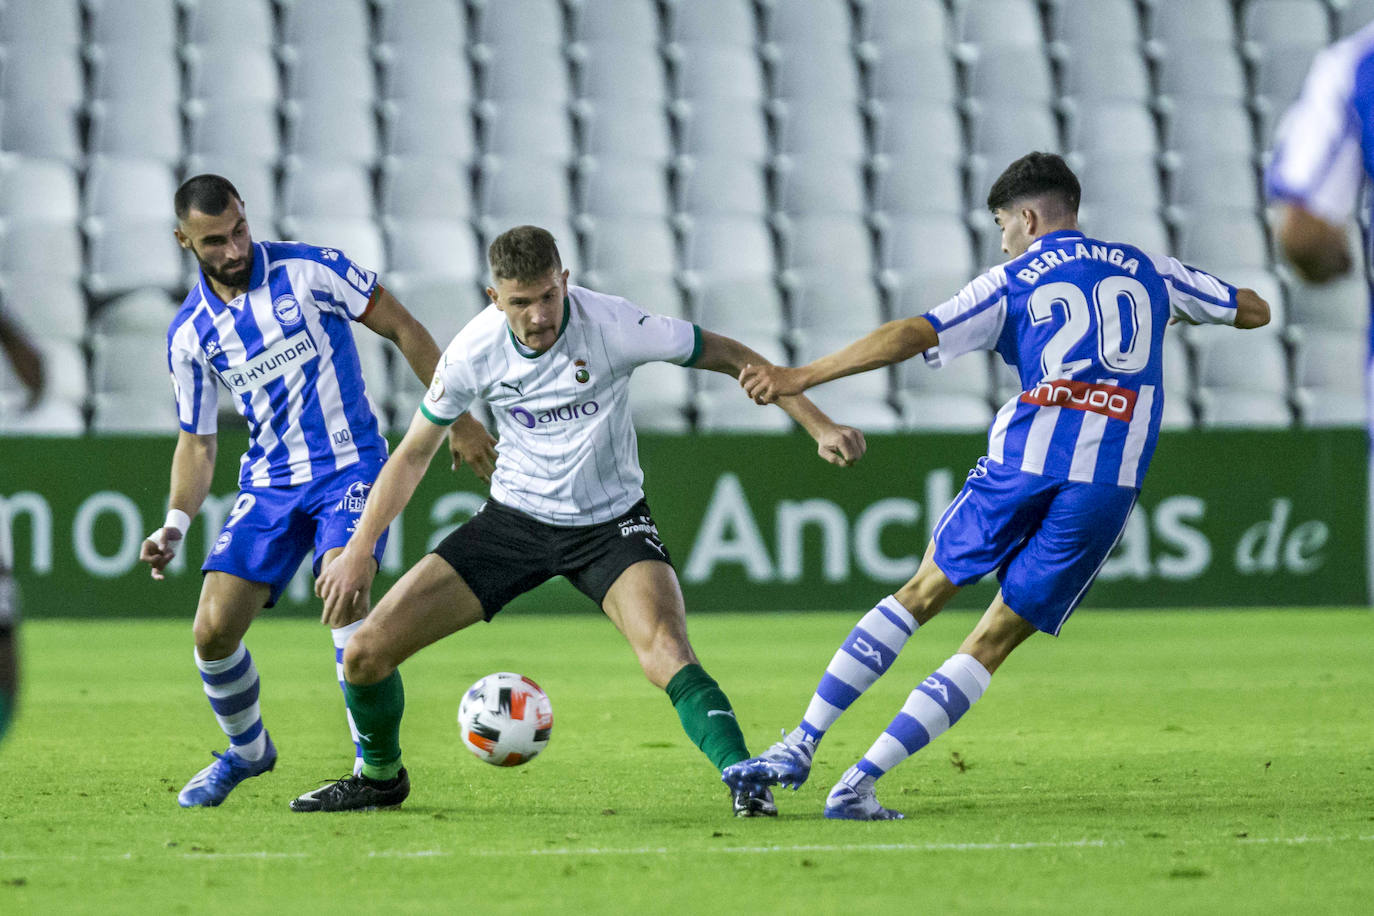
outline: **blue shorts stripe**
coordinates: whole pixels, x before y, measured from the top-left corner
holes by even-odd
[[[255,680],[251,687],[238,694],[223,698],[209,698],[212,708],[217,715],[227,717],[243,711],[258,701],[260,689],[260,682]]]
[[[831,674],[827,672],[823,675],[816,692],[823,700],[842,709],[846,708],[850,705],[861,695],[860,691]]]
[[[216,674],[211,674],[201,671],[200,675],[203,682],[211,686],[217,686],[235,681],[244,676],[252,665],[251,655],[245,651],[243,659],[229,670]]]
[[[230,744],[236,746],[242,746],[250,744],[262,733],[264,726],[260,716],[248,729],[238,735],[233,735],[229,736]]]
[[[953,681],[938,672],[933,673],[916,688],[931,698],[945,710],[951,726],[967,712],[971,704],[968,698]]]

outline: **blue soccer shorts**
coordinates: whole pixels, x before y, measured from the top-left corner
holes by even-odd
[[[939,521],[933,534],[935,563],[956,586],[968,585],[996,569],[1006,605],[1041,631],[1056,636],[1087,591],[1123,531],[1139,491],[1106,483],[1083,483],[1029,474],[983,457],[970,474],[964,486]]]
[[[265,607],[272,607],[292,579],[307,552],[314,548],[313,573],[318,577],[323,556],[328,550],[345,545],[355,528],[369,492],[381,468],[381,461],[363,460],[324,476],[297,486],[244,488],[239,494],[202,568],[202,572],[219,571],[270,586],[271,592]],[[374,557],[379,563],[387,540],[385,531],[375,547]]]

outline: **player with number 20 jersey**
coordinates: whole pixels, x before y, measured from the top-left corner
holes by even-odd
[[[912,580],[863,616],[830,663],[798,727],[764,754],[726,769],[727,783],[801,784],[820,740],[841,713],[888,668],[907,639],[962,587],[996,571],[1002,589],[959,651],[920,684],[874,746],[830,791],[825,810],[827,817],[869,820],[901,817],[877,803],[874,781],[956,722],[986,690],[992,674],[1015,647],[1038,630],[1056,635],[1085,594],[1124,528],[1156,445],[1163,405],[1162,345],[1167,325],[1173,321],[1255,327],[1268,323],[1268,306],[1260,297],[1170,258],[1148,254],[1133,245],[1090,238],[1077,229],[1080,184],[1060,156],[1034,152],[1011,164],[994,185],[987,199],[1012,260],[988,271],[923,316],[888,323],[854,344],[801,368],[755,367],[741,374],[745,391],[761,402],[923,353],[935,368],[971,350],[994,350],[1019,373],[1022,391],[999,409],[990,428],[988,450],[937,523],[924,559]]]

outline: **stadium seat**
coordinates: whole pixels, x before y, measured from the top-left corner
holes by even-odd
[[[686,412],[691,403],[691,371],[665,362],[650,362],[635,368],[629,387],[629,399],[632,418],[637,430],[682,434],[691,431]]]
[[[74,280],[81,276],[83,269],[82,246],[80,234],[75,223],[66,221],[40,220],[17,221],[6,220],[0,223],[0,277],[30,272],[60,280]]]
[[[591,98],[610,104],[632,100],[661,104],[665,103],[669,96],[664,62],[656,47],[651,45],[644,47],[581,43],[571,48],[570,55],[574,63],[576,94],[579,98]]]
[[[1188,118],[1195,100],[1226,101],[1239,106],[1246,97],[1246,82],[1241,60],[1234,52],[1217,53],[1217,45],[1207,42],[1176,42],[1169,44],[1156,63],[1158,95],[1183,117]]]
[[[379,105],[381,118],[384,155],[396,159],[448,157],[459,163],[470,163],[477,155],[477,142],[472,114],[466,102],[412,99],[404,101],[391,100]]]
[[[868,227],[858,215],[833,214],[801,214],[779,221],[782,257],[781,265],[790,275],[804,277],[836,272],[848,275],[856,274],[869,275],[874,261],[873,246]]]
[[[1368,288],[1360,271],[1354,270],[1345,276],[1326,284],[1315,285],[1306,283],[1290,275],[1288,280],[1290,319],[1295,327],[1343,331],[1354,334],[1363,333],[1369,321]]]
[[[375,213],[370,175],[365,170],[354,165],[335,163],[331,164],[317,164],[288,171],[283,177],[281,187],[282,221],[287,222],[302,217],[335,217],[343,219],[367,219]]]
[[[232,5],[212,0],[192,0],[183,4],[186,10],[186,46],[215,48],[222,52],[224,48],[270,50],[275,40],[271,0],[237,0]]]
[[[894,433],[903,429],[902,417],[889,398],[860,396],[849,390],[854,376],[818,386],[808,390],[807,397],[835,422],[857,428],[866,433]],[[883,370],[878,370],[865,375],[880,375]]]
[[[719,391],[697,394],[694,400],[697,431],[711,433],[789,433],[796,427],[793,421],[777,406],[760,406],[752,403],[736,386],[735,390]]]
[[[1030,47],[1043,47],[1043,30],[1039,11],[1034,0],[958,0],[954,7],[954,21],[958,41],[986,47],[1001,45],[1020,45]]]
[[[651,160],[634,158],[596,157],[587,156],[579,162],[577,173],[576,208],[578,212],[609,215],[667,218],[672,210],[669,199],[669,181],[666,168]]]
[[[1197,383],[1202,388],[1247,390],[1255,393],[1283,396],[1289,389],[1287,362],[1282,343],[1274,336],[1238,332],[1224,328],[1207,329],[1194,336],[1197,355]]]
[[[1239,212],[1211,212],[1204,211],[1192,215],[1180,224],[1178,256],[1186,263],[1194,264],[1225,278],[1228,270],[1265,268],[1269,261],[1268,246],[1263,228],[1258,218]]]
[[[1187,4],[1169,3],[1146,3],[1149,23],[1148,37],[1153,41],[1165,45],[1192,41],[1204,36],[1222,46],[1233,47],[1236,41],[1235,24],[1232,0],[1191,0]]]
[[[616,158],[637,158],[663,165],[672,157],[669,120],[662,104],[652,102],[579,100],[574,106],[576,122],[581,139],[581,151],[586,155]]]
[[[874,165],[899,169],[919,168],[922,163],[940,161],[955,167],[963,161],[963,130],[957,112],[950,106],[940,102],[911,101],[903,103],[888,112],[886,104],[874,119]],[[1053,122],[1047,119],[1049,130],[1053,132]]]
[[[736,104],[732,100],[700,99],[680,100],[672,105],[672,113],[678,126],[679,152],[692,156],[731,155],[761,163],[769,157],[769,145],[766,118],[758,107]]]
[[[885,44],[872,53],[868,64],[870,97],[892,107],[895,113],[901,113],[907,100],[914,99],[951,103],[959,97],[953,59],[941,49],[931,50],[927,44]]]
[[[436,219],[458,221],[466,220],[473,210],[471,186],[466,170],[453,160],[446,158],[408,158],[392,160],[392,164],[381,172],[379,201],[383,222],[398,219]]]
[[[1074,106],[1071,116],[1067,120],[1068,150],[1090,157],[1097,154],[1151,154],[1159,150],[1154,117],[1147,108],[1133,102],[1121,100],[1092,101],[1084,99]]]
[[[848,2],[844,0],[812,0],[803,7],[784,3],[769,3],[761,6],[764,41],[775,43],[790,43],[815,46],[830,44],[848,45],[852,38],[852,22]]]
[[[95,100],[88,108],[89,124],[87,151],[91,156],[108,156],[157,160],[169,166],[177,165],[182,157],[182,129],[181,116],[176,101],[144,103],[135,99]]]
[[[54,277],[29,271],[23,271],[0,276],[0,288],[4,309],[17,318],[21,325],[44,337],[70,341],[79,344],[86,334],[88,323],[85,295],[76,277]]]
[[[882,367],[877,369],[844,377],[827,382],[808,392],[808,396],[824,391],[833,398],[844,396],[856,402],[871,401],[888,401],[891,394],[891,371],[889,367]],[[795,335],[795,364],[804,365],[841,349],[851,344],[857,335],[848,329],[839,329],[835,332],[819,329],[802,335]],[[865,333],[872,328],[864,328]]]
[[[1082,157],[1075,170],[1081,184],[1082,192],[1081,204],[1085,209],[1092,210],[1113,206],[1127,206],[1134,209],[1157,210],[1162,204],[1163,198],[1160,186],[1159,168],[1154,156],[1148,153],[1117,153]]]
[[[1253,97],[1252,101],[1259,127],[1259,134],[1267,146],[1272,140],[1278,119],[1298,97],[1313,62],[1314,50],[1300,45],[1280,46],[1265,45],[1257,47],[1253,54],[1254,66]]]
[[[32,410],[24,411],[16,407],[8,410],[0,399],[0,435],[17,436],[78,436],[85,433],[86,427],[81,405],[78,403],[47,397]]]
[[[1001,45],[981,49],[971,55],[966,67],[968,96],[973,99],[1006,101],[1010,100],[1032,104],[1049,104],[1055,95],[1048,59],[1042,48],[1035,46]]]
[[[165,335],[180,303],[165,291],[157,289],[138,289],[103,304],[91,322],[91,328],[97,335],[108,336],[147,334],[156,337]]]
[[[61,338],[39,335],[36,328],[30,327],[34,345],[39,351],[44,364],[45,387],[42,402],[63,402],[79,405],[83,403],[88,393],[86,363],[77,342]],[[0,405],[24,406],[29,395],[15,377],[8,360],[0,361]],[[160,388],[153,390],[170,392],[165,357],[158,363],[163,369]],[[159,341],[155,335],[153,340],[156,345]]]
[[[169,234],[172,217],[171,204],[175,189],[172,173],[164,164],[153,160],[108,157],[94,160],[87,170],[82,208],[90,230],[90,221],[103,221],[113,225],[141,221],[162,222],[168,224]]]
[[[1031,150],[1058,152],[1063,150],[1058,127],[1053,113],[1048,106],[1017,101],[987,100],[970,107],[970,149],[973,154],[969,159],[970,185],[976,197],[981,196],[1005,167]]]
[[[698,0],[665,0],[667,29],[666,38],[673,42],[705,41],[725,45],[752,45],[758,40],[752,2],[748,0],[722,0],[712,3],[703,3]]]
[[[774,268],[773,243],[767,228],[759,220],[735,216],[703,216],[690,219],[683,234],[683,267],[708,281],[729,278],[762,279],[771,278]]]
[[[788,311],[791,317],[790,326],[796,340],[843,332],[856,339],[879,326],[885,319],[880,291],[873,281],[871,272],[864,270],[841,270],[796,272],[788,286]]]
[[[698,283],[689,289],[691,309],[695,322],[704,329],[734,337],[752,346],[755,340],[781,340],[786,333],[787,325],[783,296],[771,278],[757,278],[752,280],[729,279]]]
[[[840,43],[808,44],[793,42],[775,42],[764,47],[763,56],[769,67],[771,96],[799,103],[808,101],[857,104],[862,95],[857,64],[849,44]]]
[[[547,214],[565,220],[572,215],[571,197],[568,177],[563,170],[547,167],[538,161],[485,157],[478,175],[475,201],[477,212],[481,214],[512,213],[523,212]]]
[[[465,279],[454,277],[417,282],[399,282],[402,274],[393,267],[385,280],[396,281],[394,290],[389,286],[404,306],[432,335],[442,350],[463,327],[480,312],[487,302],[482,290],[483,282],[476,277]],[[426,387],[415,378],[412,370],[403,357],[393,360],[390,388],[393,394],[402,391],[414,393],[415,397],[409,402],[406,414],[413,413]],[[393,263],[403,255],[393,244]],[[476,257],[465,252],[458,257],[466,257],[470,263]],[[473,238],[468,229],[468,240]]]
[[[891,46],[924,46],[923,54],[932,55],[945,50],[949,43],[949,17],[943,0],[865,0],[857,5],[859,17],[859,39],[880,48]]]
[[[425,46],[419,49],[409,50],[390,56],[380,69],[380,97],[384,100],[408,105],[421,104],[427,105],[444,104],[456,109],[470,105],[477,95],[471,65],[461,49],[436,46]]]
[[[957,160],[935,159],[913,161],[905,157],[883,157],[872,168],[873,203],[872,207],[875,220],[914,215],[921,212],[936,212],[957,215],[964,211],[963,177]]]
[[[47,159],[73,166],[78,165],[83,155],[78,134],[79,113],[77,104],[55,105],[41,99],[20,99],[0,98],[0,152],[18,154],[25,157]]]
[[[1358,336],[1338,331],[1306,333],[1295,348],[1294,374],[1296,391],[1295,398],[1304,425],[1317,427],[1336,426],[1364,426],[1368,415],[1368,407],[1365,400],[1366,341]]]
[[[919,281],[925,277],[962,276],[961,286],[974,276],[976,271],[967,229],[961,220],[940,214],[921,214],[912,217],[891,219],[880,235],[878,250],[880,267],[886,276],[885,283],[894,287],[894,282]],[[936,293],[937,298],[926,307],[932,306],[958,291],[958,287],[945,293]]]
[[[574,273],[570,282],[627,299],[645,311],[688,320],[691,311],[672,271],[641,270],[622,274],[604,270],[585,274]]]
[[[368,52],[364,50],[351,50],[322,54],[305,53],[286,59],[284,86],[284,97],[324,108],[332,108],[343,103],[373,103],[376,96],[375,68]]]
[[[87,221],[86,287],[92,296],[99,299],[146,287],[174,290],[182,285],[183,276],[182,254],[172,235],[172,219],[146,220],[124,224],[114,220]],[[161,198],[165,205],[172,197]]]
[[[1260,181],[1251,158],[1243,154],[1226,154],[1212,155],[1205,152],[1179,157],[1169,175],[1169,190],[1168,199],[1171,206],[1185,212],[1191,210],[1238,210],[1254,214],[1260,211]]]
[[[991,384],[988,353],[974,352],[960,357],[937,369],[931,369],[919,356],[896,365],[896,398],[907,429],[964,430],[981,430],[988,426],[993,416],[990,404]]]
[[[1333,8],[1336,10],[1338,35],[1343,37],[1363,28],[1374,21],[1374,0],[1345,0]]]
[[[157,48],[140,55],[117,53],[104,54],[92,67],[90,100],[141,102],[147,105],[174,109],[180,99],[180,66],[172,48]]]
[[[371,29],[367,0],[287,0],[279,3],[281,44],[287,47],[299,49],[303,54],[349,54],[366,50],[370,46]]]
[[[75,172],[68,166],[57,162],[17,157],[11,161],[0,163],[0,216],[7,222],[22,222],[35,221],[66,224],[75,223],[81,213]]]
[[[281,96],[281,84],[277,64],[269,50],[250,47],[236,47],[228,54],[223,48],[187,48],[185,92],[187,98],[215,98],[231,100],[256,101],[275,104]]]
[[[762,62],[752,45],[737,45],[709,42],[677,42],[667,47],[664,53],[671,65],[673,97],[693,99],[730,99],[745,103],[760,103],[766,96],[766,84]]]
[[[482,149],[485,153],[548,162],[570,163],[575,154],[570,117],[565,102],[540,99],[536,101],[508,100],[497,103],[488,101],[480,103],[476,110]]]
[[[655,4],[632,0],[570,0],[566,7],[569,15],[569,33],[574,42],[605,42],[628,47],[655,47],[660,41],[658,12]]]
[[[1058,46],[1056,53],[1065,61],[1089,46],[1102,42],[1103,36],[1112,36],[1112,50],[1119,53],[1120,48],[1138,48],[1142,35],[1135,0],[1054,0],[1049,6],[1049,36]]]
[[[588,228],[581,267],[583,272],[606,272],[612,274],[626,275],[648,270],[661,275],[672,275],[676,264],[676,245],[672,231],[664,220],[640,217],[597,217]]]
[[[81,5],[73,0],[63,2],[9,2],[0,7],[0,35],[10,47],[41,47],[59,52],[74,51],[82,40]]]
[[[1059,61],[1060,82],[1065,102],[1071,105],[1104,101],[1129,102],[1142,107],[1148,105],[1152,97],[1151,83],[1145,59],[1140,54],[1121,53],[1115,45],[1078,46]]]
[[[1246,42],[1262,47],[1301,46],[1313,52],[1331,42],[1330,23],[1326,3],[1307,0],[1250,0],[1242,8],[1241,34]]]
[[[83,103],[84,95],[84,82],[79,54],[75,49],[65,50],[60,49],[47,50],[45,46],[18,46],[11,44],[6,49],[3,61],[3,80],[0,84],[0,99],[9,104],[25,104],[39,99],[65,112],[71,112]]]
[[[479,76],[478,83],[482,98],[500,101],[543,99],[552,102],[564,102],[573,96],[568,62],[561,52],[548,51],[543,54],[497,54],[483,60],[479,59]]]
[[[377,119],[372,101],[356,99],[340,99],[324,104],[311,100],[292,100],[283,106],[283,151],[288,169],[299,163],[307,166],[341,164],[370,167],[378,156]]]
[[[771,107],[775,123],[776,152],[784,154],[810,154],[859,165],[866,157],[863,121],[857,106],[843,102],[794,100],[789,102],[775,101]]]
[[[862,170],[851,163],[803,154],[779,157],[775,164],[774,173],[775,203],[776,209],[786,214],[798,216],[842,215],[861,218],[866,208],[865,180]]]
[[[449,0],[404,0],[404,2],[385,2],[376,5],[379,19],[378,40],[386,59],[392,61],[424,51],[441,51],[453,53],[466,47],[468,40],[466,18],[463,5]]]
[[[559,0],[472,0],[469,4],[477,24],[474,37],[479,44],[494,48],[502,48],[516,58],[528,56],[529,49],[557,47],[564,42],[564,23]],[[522,49],[522,53],[513,53],[512,47]]]
[[[1282,428],[1292,425],[1292,411],[1285,397],[1266,393],[1257,393],[1247,388],[1227,389],[1203,388],[1197,394],[1201,425],[1210,428]]]
[[[187,124],[187,151],[189,155],[223,156],[274,165],[280,153],[278,113],[276,103],[259,100],[226,100],[216,99],[194,99],[186,104]]]

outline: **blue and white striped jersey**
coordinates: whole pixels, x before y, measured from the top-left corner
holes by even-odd
[[[376,273],[357,266],[338,250],[290,242],[255,242],[249,292],[227,303],[220,300],[203,275],[174,317],[168,332],[168,359],[181,429],[206,435],[217,431],[217,382],[231,391],[237,411],[248,421],[251,444],[241,459],[240,486],[298,485],[367,457],[385,458],[387,446],[366,390],[350,322],[364,318],[377,284]]]
[[[1270,198],[1293,202],[1338,226],[1351,219],[1366,174],[1374,176],[1374,23],[1317,54],[1299,97],[1280,122],[1274,152],[1265,178]]]
[[[1023,391],[1000,408],[990,428],[988,458],[1026,472],[1080,482],[1105,482],[1139,489],[1156,444],[1163,407],[1162,339],[1171,316],[1194,323],[1235,324],[1236,288],[1174,259],[1149,255],[1133,245],[1087,238],[1079,231],[1056,231],[1037,238],[1026,253],[975,278],[955,296],[925,314],[938,333],[938,344],[924,355],[934,368],[966,352],[992,349],[1018,371]]]

